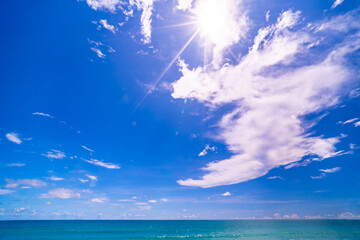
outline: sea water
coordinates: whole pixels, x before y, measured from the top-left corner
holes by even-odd
[[[107,220],[90,220],[86,221],[80,220],[73,220],[49,221],[43,221],[0,221],[0,239],[33,239],[40,240],[44,239],[48,240],[57,239],[61,240],[70,239],[124,239],[128,240],[155,239],[216,239],[221,240],[236,239],[259,240],[301,240],[309,240],[314,239],[331,240],[335,239],[348,240],[360,240],[360,220],[231,220],[215,221],[209,220],[179,221],[175,220],[153,221],[143,221],[121,220],[117,221]]]

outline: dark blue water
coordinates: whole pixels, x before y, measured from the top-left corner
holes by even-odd
[[[122,239],[130,240],[153,239],[214,239],[225,240],[229,239],[270,240],[280,240],[284,239],[305,240],[314,239],[331,240],[335,239],[350,240],[360,240],[360,221],[356,220],[238,220],[233,221],[0,221],[0,239],[35,239],[39,240],[46,239]]]

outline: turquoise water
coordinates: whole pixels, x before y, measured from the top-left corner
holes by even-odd
[[[354,220],[241,220],[237,221],[0,221],[0,239],[33,239],[40,240],[45,239],[49,240],[56,239],[124,239],[128,240],[155,239],[217,239],[221,240],[234,239],[259,240],[301,240],[307,240],[316,239],[331,240],[335,239],[350,240],[360,239],[360,221]]]

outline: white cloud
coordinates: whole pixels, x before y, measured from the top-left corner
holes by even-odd
[[[211,145],[206,144],[205,147],[202,152],[199,153],[198,156],[203,156],[207,155],[208,151],[208,150],[213,151],[217,150],[216,149],[216,148],[215,146],[211,147],[209,146]]]
[[[46,117],[53,118],[55,117],[49,114],[39,112],[35,112],[31,114],[34,115],[43,116]]]
[[[92,47],[91,50],[95,52],[99,58],[105,58],[106,56],[101,50],[95,47]]]
[[[183,76],[173,84],[173,98],[191,98],[210,106],[214,108],[229,105],[234,107],[233,111],[224,115],[218,124],[219,130],[216,135],[218,140],[223,140],[233,155],[228,159],[208,163],[202,170],[207,172],[197,180],[189,179],[177,181],[181,185],[203,187],[209,187],[239,183],[260,177],[268,173],[271,169],[300,161],[306,156],[310,156],[319,160],[344,154],[343,151],[336,151],[335,145],[340,141],[341,137],[326,138],[322,136],[311,136],[307,133],[315,125],[316,121],[305,120],[304,116],[322,111],[339,103],[342,97],[347,96],[357,76],[346,62],[346,56],[360,48],[359,29],[354,24],[346,25],[345,23],[358,21],[358,12],[350,12],[342,17],[337,17],[336,23],[345,27],[333,29],[326,24],[331,21],[313,24],[313,26],[320,25],[324,27],[296,27],[302,20],[300,12],[290,10],[282,13],[275,24],[259,30],[254,42],[247,55],[243,56],[240,62],[234,65],[226,64],[219,69],[208,66],[191,69],[184,61],[180,61],[180,70]],[[313,53],[314,49],[307,46],[321,39],[330,51]],[[329,49],[325,40],[342,37],[342,42]],[[301,62],[305,58],[309,61],[305,64]]]
[[[224,196],[229,196],[233,195],[229,192],[226,192],[220,195]]]
[[[27,165],[23,163],[11,163],[6,165],[8,167],[23,167]]]
[[[46,178],[52,181],[61,181],[65,179],[63,178],[53,176]]]
[[[360,125],[360,121],[356,122],[354,124],[355,127],[359,127]]]
[[[102,161],[95,159],[91,159],[89,160],[83,159],[84,161],[89,163],[95,165],[103,167],[110,169],[120,169],[120,166],[116,164],[110,163],[106,163]]]
[[[47,194],[42,194],[41,198],[59,198],[63,199],[76,198],[80,198],[80,193],[77,192],[73,190],[64,188],[59,188],[55,189],[49,190]]]
[[[94,181],[98,181],[98,177],[97,176],[87,175],[86,175],[90,180]]]
[[[279,179],[284,180],[281,176],[273,176],[266,178],[270,180],[276,179]]]
[[[334,9],[335,8],[344,2],[344,0],[335,0],[331,8]]]
[[[99,22],[104,28],[110,31],[115,34],[116,29],[115,28],[114,26],[108,23],[106,19],[101,19]]]
[[[165,198],[162,198],[161,201],[164,202],[168,202],[169,200]]]
[[[99,198],[95,198],[91,199],[91,202],[98,203],[103,203],[108,201],[109,200],[105,197],[101,197]]]
[[[6,137],[8,140],[17,144],[21,144],[22,142],[23,141],[19,138],[19,134],[15,133],[11,132],[13,133],[8,133],[7,132]]]
[[[122,4],[122,0],[86,0],[87,4],[92,8],[95,10],[106,10],[114,12],[117,8],[119,6]]]
[[[49,151],[45,154],[41,154],[41,155],[46,157],[50,159],[61,159],[66,158],[66,157],[65,153],[58,150],[51,149],[50,151]]]
[[[133,16],[133,8],[137,7],[136,8],[140,11],[142,11],[140,19],[141,23],[141,32],[143,36],[142,41],[146,44],[151,43],[151,32],[152,14],[154,6],[153,7],[155,0],[131,0],[127,2],[119,0],[86,0],[88,5],[95,10],[107,10],[113,12],[120,9],[127,19]],[[102,56],[100,50],[96,48],[92,50],[97,52],[99,57]],[[111,31],[110,29],[109,29],[103,24],[104,27]],[[114,30],[115,33],[115,27]]]
[[[88,151],[92,153],[95,151],[91,149],[86,147],[87,146],[80,146],[83,148]]]
[[[147,202],[152,203],[157,203],[157,200],[150,200]]]
[[[135,5],[138,9],[138,10],[142,10],[141,21],[141,30],[143,37],[142,41],[146,44],[150,43],[151,41],[151,33],[152,29],[151,25],[152,21],[152,14],[153,10],[154,0],[135,0],[133,1],[132,1],[131,5]]]
[[[267,23],[269,21],[270,17],[270,11],[269,9],[266,13],[265,18]]]
[[[326,169],[320,169],[319,171],[326,173],[333,173],[337,172],[341,170],[341,167],[334,167],[336,168]]]
[[[90,181],[88,180],[79,178],[78,180],[82,183],[86,183]]]
[[[46,183],[43,181],[35,179],[20,179],[16,180],[12,179],[5,179],[6,183],[7,183],[5,187],[8,188],[16,188],[20,186],[27,187],[42,187],[46,186]]]
[[[193,0],[178,0],[178,3],[176,8],[180,10],[187,10],[191,9]]]
[[[0,189],[0,195],[4,195],[12,193],[14,191],[7,189]]]
[[[320,169],[318,170],[322,173],[318,176],[311,176],[312,179],[321,179],[326,177],[327,175],[328,174],[337,172],[341,170],[341,167],[334,167],[336,168],[326,169]]]
[[[339,123],[344,125],[347,124],[352,123],[360,119],[358,118],[352,118],[354,119],[350,119],[343,122],[341,120]]]

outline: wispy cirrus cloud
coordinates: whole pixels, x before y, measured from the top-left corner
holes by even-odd
[[[104,203],[108,201],[108,198],[104,197],[98,197],[100,198],[95,198],[91,199],[91,202],[96,203]]]
[[[47,185],[44,181],[36,179],[16,179],[18,180],[10,179],[6,178],[5,180],[6,184],[5,187],[8,188],[26,187],[44,187]]]
[[[8,140],[17,144],[21,144],[22,142],[22,140],[20,138],[18,133],[10,132],[12,133],[8,133],[5,135]]]
[[[87,147],[82,145],[81,147],[86,150],[92,153],[95,151]]]
[[[179,185],[203,187],[202,188],[239,183],[263,176],[274,168],[295,163],[307,156],[312,156],[318,160],[341,155],[344,151],[336,151],[336,144],[340,142],[341,137],[326,138],[322,136],[311,136],[308,132],[317,121],[305,120],[304,116],[315,114],[339,103],[354,87],[353,79],[357,79],[356,72],[347,61],[347,55],[356,53],[360,46],[360,24],[356,23],[360,14],[357,10],[331,19],[305,25],[299,11],[288,10],[281,14],[276,23],[259,30],[248,53],[236,64],[228,63],[222,66],[215,63],[204,67],[191,68],[182,60],[179,64],[182,77],[173,84],[173,98],[191,98],[213,107],[232,106],[233,110],[222,117],[218,124],[219,128],[216,139],[224,141],[233,156],[227,159],[208,163],[202,170],[206,172],[197,179],[178,180]],[[318,47],[326,46],[330,51],[320,52]],[[329,46],[328,42],[334,39],[339,43]]]
[[[103,167],[110,169],[120,169],[120,166],[118,164],[108,163],[105,162],[100,160],[95,159],[91,159],[89,160],[83,159],[85,162],[95,165]]]
[[[51,115],[46,113],[39,112],[36,112],[32,113],[32,115],[36,115],[50,118],[54,118],[55,117]]]
[[[63,188],[56,188],[58,189],[53,189],[48,191],[48,193],[44,194],[41,195],[41,198],[58,198],[63,199],[76,198],[80,198],[80,196],[81,196],[79,192],[69,189]]]
[[[23,167],[27,165],[23,163],[22,163],[10,163],[5,166],[10,167]]]
[[[312,179],[320,179],[325,178],[328,174],[338,172],[341,170],[341,167],[334,167],[336,168],[326,169],[320,169],[318,170],[322,173],[318,176],[311,176]]]

